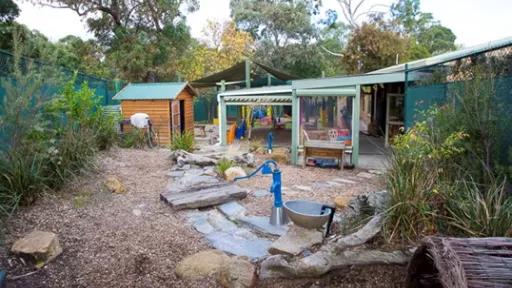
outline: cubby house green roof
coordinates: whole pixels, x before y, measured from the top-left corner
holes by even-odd
[[[196,94],[195,90],[186,82],[161,82],[159,83],[131,83],[126,86],[113,97],[114,100],[171,100],[176,98],[183,90],[188,88],[194,96]]]

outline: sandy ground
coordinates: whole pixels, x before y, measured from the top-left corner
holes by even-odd
[[[98,155],[97,169],[79,177],[59,193],[43,195],[34,206],[20,209],[15,216],[6,221],[0,240],[0,270],[6,270],[10,276],[24,274],[33,270],[32,265],[26,264],[7,251],[16,239],[35,229],[58,233],[64,251],[60,256],[36,273],[8,283],[8,287],[218,287],[213,278],[192,281],[177,279],[174,273],[177,263],[185,257],[209,247],[200,234],[184,223],[183,213],[175,211],[159,200],[159,194],[167,183],[166,174],[169,168],[168,151],[162,149],[146,150],[115,149]],[[401,287],[404,276],[404,268],[399,266],[373,266],[369,267],[350,268],[330,273],[319,279],[306,279],[267,281],[260,282],[259,287]],[[282,164],[284,190],[285,199],[305,198],[328,202],[336,195],[345,194],[353,195],[382,187],[382,181],[377,177],[371,180],[362,180],[360,184],[303,191],[295,189],[293,185],[308,185],[314,187],[314,183],[327,181],[333,177],[352,179],[357,171],[324,170],[311,168],[302,169]],[[256,198],[251,195],[241,202],[248,207],[251,214],[268,215],[272,197]],[[105,191],[102,183],[107,175],[114,175],[120,178],[129,191],[125,194],[116,195]],[[243,186],[250,187],[252,191],[259,189],[267,189],[270,184],[270,179],[261,177],[243,182]]]
[[[350,170],[326,169],[311,167],[301,167],[290,165],[279,164],[282,176],[282,195],[283,201],[302,199],[325,203],[325,204],[334,205],[334,200],[336,196],[356,196],[362,193],[382,190],[384,186],[383,176],[377,175],[372,175],[372,179],[368,179],[356,176],[362,170]],[[259,175],[249,179],[239,181],[238,185],[249,188],[250,192],[248,197],[241,202],[249,209],[249,214],[269,216],[273,201],[273,197],[255,197],[254,192],[260,190],[269,190],[272,182],[272,176],[258,174]],[[339,178],[350,181],[355,183],[346,183],[338,182],[338,185],[330,185],[329,182],[336,184],[333,180]],[[267,158],[265,155],[257,155],[258,163]]]

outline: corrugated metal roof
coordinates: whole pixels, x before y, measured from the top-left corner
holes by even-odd
[[[409,70],[415,70],[434,65],[452,61],[463,58],[473,55],[482,53],[498,49],[509,46],[512,46],[512,37],[508,37],[499,40],[491,41],[485,43],[459,50],[445,53],[431,57],[423,59],[417,60],[402,64],[395,65],[367,73],[370,74],[376,74],[387,73],[400,72],[405,71],[405,65],[407,64]]]
[[[195,95],[195,92],[193,88],[189,86],[187,82],[162,82],[160,83],[131,83],[126,86],[113,97],[114,100],[156,100],[175,99],[182,90],[188,86]]]

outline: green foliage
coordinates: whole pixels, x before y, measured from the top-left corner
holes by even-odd
[[[91,166],[91,159],[98,149],[109,147],[115,139],[115,126],[109,126],[114,122],[110,116],[105,116],[94,92],[84,84],[77,90],[73,79],[64,85],[57,97],[46,88],[58,86],[58,75],[42,69],[34,69],[30,61],[21,57],[21,50],[16,39],[13,70],[9,77],[2,78],[2,85],[6,92],[0,114],[0,216],[9,215],[19,205],[31,204],[43,190],[56,189],[83,169]]]
[[[134,148],[141,149],[145,147],[147,145],[148,141],[147,134],[145,130],[134,127],[130,127],[129,131],[123,135],[123,138],[120,144],[121,147],[126,148]]]
[[[225,175],[225,171],[234,165],[233,161],[226,158],[223,158],[219,160],[216,165],[216,172],[217,172],[219,176],[224,177]]]
[[[190,131],[186,131],[182,133],[177,133],[172,137],[172,141],[170,146],[171,150],[184,150],[188,152],[192,152],[194,149],[195,142],[194,138],[194,134]]]
[[[494,76],[491,72],[480,67],[473,67],[471,80],[453,84],[449,90],[448,104],[426,113],[424,121],[417,124],[405,134],[396,138],[393,144],[393,153],[388,178],[388,188],[391,198],[391,207],[387,212],[384,232],[389,240],[396,239],[414,241],[426,235],[437,233],[458,236],[482,237],[489,236],[510,236],[512,224],[512,199],[507,192],[506,170],[502,169],[499,148],[500,139],[507,136],[505,130],[499,129],[505,123],[510,123],[510,115],[506,113],[499,113],[501,105],[496,105],[496,89]]]
[[[494,178],[489,185],[485,187],[480,187],[473,181],[460,183],[457,188],[462,189],[459,191],[451,191],[447,193],[446,204],[446,219],[443,219],[446,231],[451,235],[477,237],[512,237],[512,198],[507,194],[504,181],[500,183]]]
[[[400,0],[396,3],[391,5],[392,22],[395,30],[414,39],[417,45],[422,47],[427,50],[429,54],[438,54],[453,50],[456,48],[454,43],[456,39],[456,37],[450,29],[441,25],[438,21],[435,21],[432,14],[420,11],[420,0]]]
[[[398,33],[381,27],[375,24],[364,23],[361,27],[354,29],[349,39],[343,55],[343,60],[347,65],[347,69],[349,73],[356,74],[375,70],[396,64],[396,59],[398,55],[400,62],[404,62],[410,59],[410,49],[411,41]]]
[[[17,16],[19,16],[20,9],[19,8],[13,0],[2,0],[0,3],[0,23],[5,22],[10,22],[14,20]]]

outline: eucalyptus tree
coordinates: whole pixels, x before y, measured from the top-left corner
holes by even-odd
[[[197,10],[199,5],[197,0],[181,0],[171,1],[149,0],[114,0],[110,1],[96,0],[33,0],[34,3],[53,7],[70,9],[74,11],[86,21],[89,29],[106,49],[107,61],[115,67],[117,76],[130,81],[151,81],[171,79],[176,78],[176,61],[190,43],[190,33],[186,22],[185,13]]]

